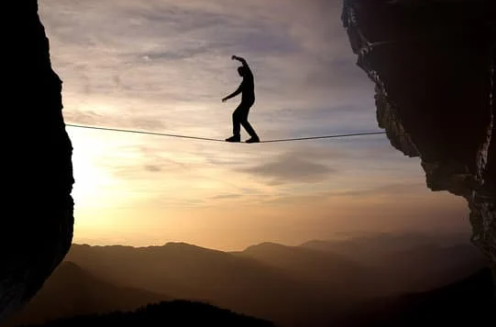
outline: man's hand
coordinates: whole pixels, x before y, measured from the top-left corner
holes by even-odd
[[[222,102],[226,102],[228,99],[227,98],[223,98],[222,101]]]

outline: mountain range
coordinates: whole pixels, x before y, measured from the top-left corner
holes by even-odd
[[[392,304],[403,303],[407,308],[410,294],[421,294],[426,297],[437,289],[449,288],[481,271],[488,264],[476,248],[463,239],[445,240],[434,237],[376,235],[345,240],[313,241],[297,246],[289,246],[273,243],[264,243],[248,247],[242,251],[224,252],[182,243],[168,243],[162,246],[141,247],[73,245],[65,261],[46,283],[42,290],[25,309],[8,322],[8,327],[24,323],[40,323],[53,319],[79,315],[111,312],[116,310],[131,311],[151,303],[159,303],[173,299],[206,304],[231,310],[237,313],[269,320],[281,326],[294,327],[322,326],[333,321],[349,322],[353,312],[369,312],[364,309],[384,311],[377,303],[383,303],[385,307],[395,312],[402,311]]]

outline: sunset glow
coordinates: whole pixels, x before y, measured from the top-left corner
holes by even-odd
[[[40,13],[50,40],[53,67],[64,82],[64,115],[67,123],[225,139],[231,135],[231,115],[239,100],[222,103],[221,98],[235,90],[240,82],[236,72],[238,64],[230,59],[233,54],[245,56],[254,71],[257,101],[249,117],[262,139],[379,131],[376,119],[373,84],[358,67],[340,20],[341,1],[297,0],[252,1],[234,4],[226,0],[200,1],[153,0],[142,2],[128,0],[84,1],[46,0],[40,3]],[[392,148],[385,135],[339,139],[252,145],[219,143],[154,136],[90,130],[67,127],[74,149],[75,243],[148,245],[179,241],[220,249],[240,249],[257,242],[272,241],[288,244],[298,244],[311,239],[326,239],[342,233],[370,231],[441,231],[468,230],[466,202],[446,193],[433,193],[426,188],[424,173],[417,158],[408,158]]]

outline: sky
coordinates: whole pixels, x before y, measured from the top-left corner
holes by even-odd
[[[358,67],[340,20],[341,2],[337,0],[252,0],[244,2],[232,0],[41,0],[40,15],[50,41],[52,66],[63,81],[64,116],[66,123],[224,139],[232,134],[231,114],[239,103],[239,97],[222,104],[221,99],[235,90],[241,81],[236,69],[240,63],[231,60],[232,54],[246,58],[255,76],[256,103],[251,110],[249,119],[262,140],[378,131],[374,101],[374,85]],[[118,244],[138,246],[159,245],[169,242],[183,242],[224,250],[235,250],[266,241],[296,245],[312,239],[327,239],[343,234],[369,232],[449,232],[469,229],[467,204],[463,199],[441,192],[431,192],[425,186],[425,175],[418,158],[409,158],[392,148],[385,135],[282,143],[234,144],[66,127],[73,144],[75,219],[74,242],[96,245]]]

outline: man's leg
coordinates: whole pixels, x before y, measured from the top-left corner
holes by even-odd
[[[226,141],[231,142],[240,142],[240,131],[241,123],[242,107],[241,105],[233,112],[232,116],[233,130],[233,136],[227,139],[226,140]]]
[[[251,125],[248,121],[247,119],[241,121],[242,126],[244,127],[247,132],[253,139],[257,139],[258,137],[258,136],[255,131]]]
[[[242,117],[242,108],[240,105],[233,113],[232,117],[233,125],[233,135],[237,137],[240,137],[240,132]]]
[[[241,120],[240,122],[247,132],[251,137],[251,139],[247,140],[247,143],[254,143],[259,142],[259,138],[257,134],[251,125],[248,121],[249,109],[250,111],[251,105],[246,105],[242,107],[241,115]]]

